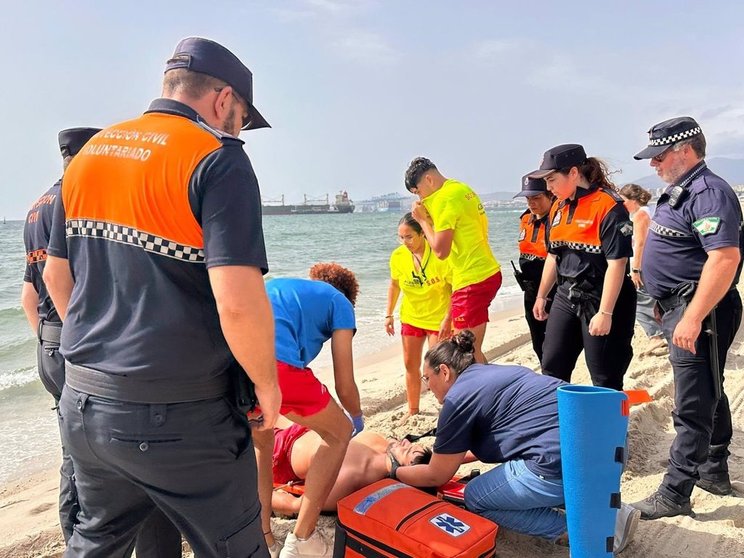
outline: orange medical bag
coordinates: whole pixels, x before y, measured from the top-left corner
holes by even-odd
[[[385,479],[368,486],[338,501],[338,516],[333,558],[485,558],[494,556],[498,526],[489,520],[412,487],[390,479]]]

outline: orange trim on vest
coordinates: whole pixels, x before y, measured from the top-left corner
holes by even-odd
[[[221,147],[221,141],[196,123],[184,117],[155,112],[146,114],[137,119],[117,124],[96,134],[73,160],[65,173],[62,188],[62,194],[67,221],[78,219],[88,219],[126,226],[188,246],[203,249],[203,234],[189,203],[189,182],[198,164],[208,155]]]
[[[519,251],[521,256],[526,256],[530,259],[546,259],[547,255],[547,248],[545,240],[546,230],[546,222],[538,224],[538,220],[530,213],[528,212],[521,217],[520,223],[519,244]]]
[[[597,189],[579,198],[575,206],[571,208],[572,202],[554,202],[550,212],[550,241],[551,247],[566,245],[571,249],[585,249],[589,251],[598,253],[601,246],[600,228],[603,220],[606,216],[618,203],[612,195],[602,189]]]

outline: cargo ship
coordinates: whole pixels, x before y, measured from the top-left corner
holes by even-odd
[[[262,199],[262,211],[263,215],[295,215],[341,213],[353,213],[355,207],[348,195],[347,191],[342,191],[335,195],[335,202],[331,205],[328,194],[323,198],[314,200],[309,198],[305,194],[303,203],[299,204],[285,204],[284,195],[276,200],[272,200]]]

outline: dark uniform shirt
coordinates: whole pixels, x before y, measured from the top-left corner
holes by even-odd
[[[642,277],[648,293],[655,299],[662,299],[670,296],[672,290],[683,282],[699,281],[709,251],[725,247],[740,246],[740,234],[742,223],[742,213],[739,201],[731,186],[724,180],[712,172],[701,161],[675,184],[670,185],[660,197],[649,229],[649,233],[644,250]],[[671,207],[669,195],[678,184],[686,189],[676,207]]]
[[[562,478],[559,438],[557,400],[557,388],[565,383],[560,380],[539,374],[520,366],[510,366],[473,364],[461,373],[445,397],[439,416],[433,452],[444,454],[454,454],[470,450],[483,463],[501,463],[522,459],[533,473],[554,478]]]
[[[60,350],[68,362],[106,373],[122,382],[129,376],[166,385],[176,380],[186,385],[201,385],[209,378],[221,378],[233,360],[222,333],[207,268],[228,265],[253,266],[268,271],[262,228],[260,194],[256,177],[240,140],[209,128],[191,108],[174,100],[157,99],[142,117],[104,129],[80,151],[67,169],[55,211],[49,255],[68,259],[74,279]]]
[[[546,234],[548,214],[540,218],[534,215],[527,209],[520,217],[519,250],[520,253],[519,260],[520,267],[524,280],[539,284],[547,255]]]
[[[548,251],[556,256],[559,285],[568,280],[580,284],[584,290],[601,291],[608,260],[628,258],[632,255],[632,224],[621,197],[613,191],[600,188],[578,188],[574,200],[556,201],[551,209],[548,232]]]
[[[38,309],[39,318],[44,321],[57,322],[61,321],[42,279],[44,266],[47,258],[47,253],[52,225],[53,209],[55,201],[59,195],[61,181],[57,181],[48,191],[37,200],[28,212],[23,232],[26,255],[26,266],[24,276],[24,281],[32,283],[38,295],[39,300]]]

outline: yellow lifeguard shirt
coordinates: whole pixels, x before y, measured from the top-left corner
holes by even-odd
[[[452,272],[449,262],[438,259],[432,252],[427,243],[421,263],[421,270],[417,272],[414,262],[413,255],[406,246],[400,246],[392,252],[390,259],[391,278],[397,281],[403,294],[400,310],[400,321],[427,330],[438,331],[449,307],[451,291]]]
[[[453,276],[453,290],[457,290],[486,280],[500,270],[500,265],[493,255],[488,242],[488,219],[478,195],[467,185],[456,180],[448,179],[440,189],[423,199],[423,203],[433,220],[433,227],[436,232],[453,230],[453,240],[449,260],[452,268]]]

